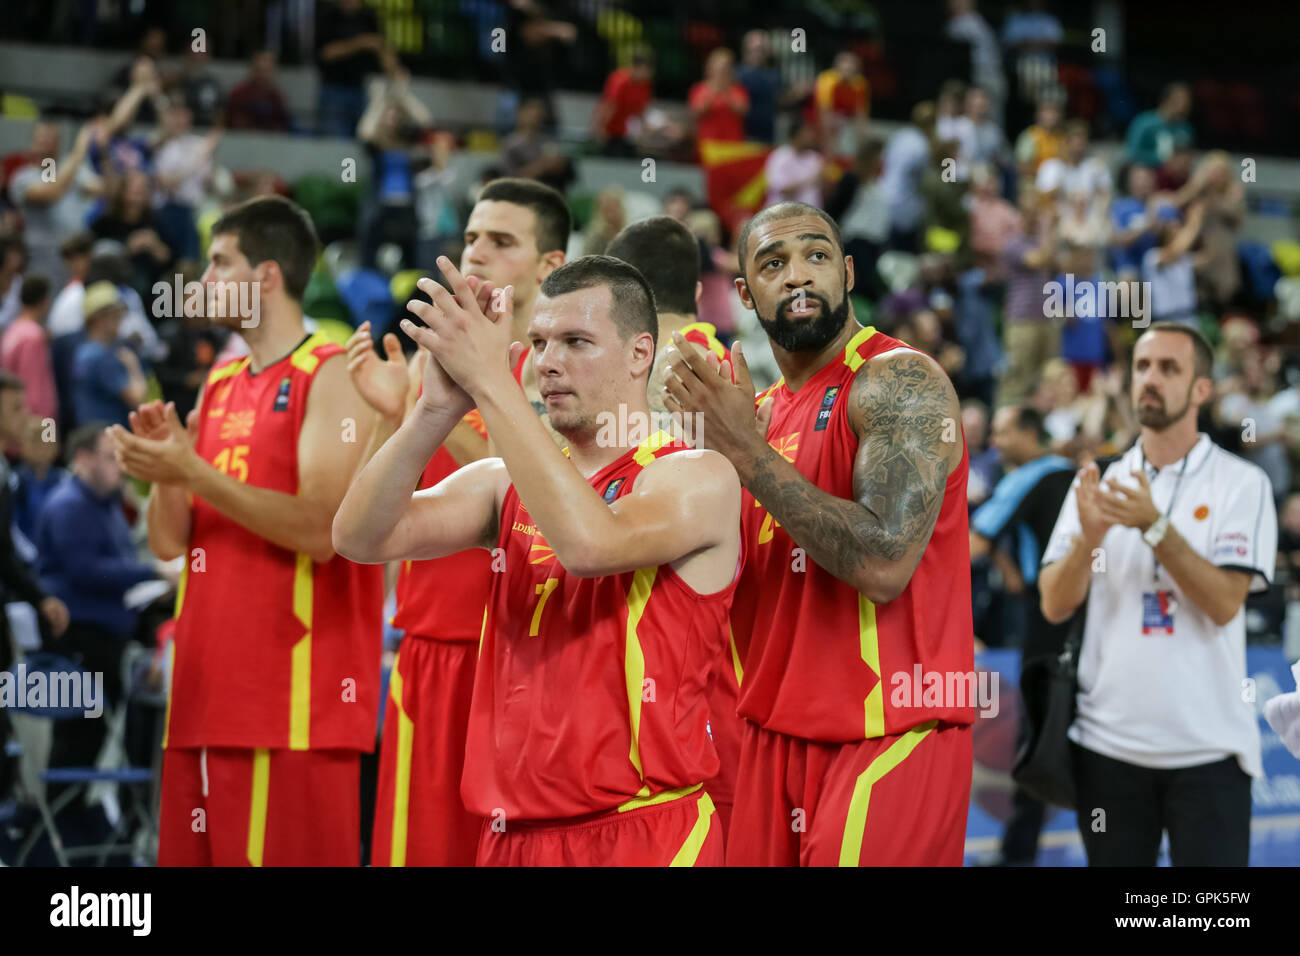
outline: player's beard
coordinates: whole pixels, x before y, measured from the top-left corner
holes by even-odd
[[[1152,393],[1159,401],[1159,405],[1143,405],[1141,399],[1145,396],[1140,396],[1136,409],[1136,417],[1141,426],[1157,431],[1163,431],[1182,419],[1188,412],[1190,405],[1191,386],[1188,387],[1183,406],[1172,413],[1167,410],[1162,396],[1157,393]]]
[[[788,352],[818,351],[833,341],[843,328],[849,316],[849,304],[846,292],[838,306],[832,309],[826,298],[816,292],[807,292],[802,296],[789,296],[778,303],[773,317],[764,316],[755,303],[755,313],[759,323],[773,344]],[[800,298],[817,302],[821,307],[819,315],[811,321],[795,322],[782,317],[784,310]]]

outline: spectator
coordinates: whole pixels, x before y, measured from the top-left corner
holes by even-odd
[[[162,88],[162,73],[163,59],[166,54],[166,33],[161,27],[150,27],[142,34],[135,57],[123,66],[114,74],[111,89],[123,94],[135,85],[143,64],[160,79],[159,92]],[[157,122],[159,114],[150,98],[142,103],[139,116],[139,123],[152,124]]]
[[[812,98],[804,115],[804,121],[818,131],[822,148],[826,155],[835,155],[846,149],[856,149],[856,145],[848,146],[840,140],[844,129],[850,129],[856,140],[865,134],[870,108],[870,95],[867,81],[863,75],[859,58],[850,51],[842,51],[837,55],[831,68],[819,74],[814,85]]]
[[[946,28],[946,36],[950,40],[967,42],[970,46],[972,70],[970,81],[986,90],[991,101],[991,114],[996,122],[1001,124],[1003,120],[1003,110],[1006,97],[1006,85],[997,36],[987,22],[976,10],[974,0],[948,0],[949,19]]]
[[[15,319],[21,307],[21,294],[22,278],[27,259],[27,250],[20,236],[12,234],[0,234],[0,330],[5,327]]]
[[[130,286],[143,297],[148,297],[155,279],[174,259],[172,250],[162,238],[163,225],[151,208],[151,180],[149,174],[136,170],[119,180],[105,212],[91,224],[91,230],[98,238],[111,240],[123,244],[130,259],[131,267]]]
[[[577,28],[573,24],[552,18],[538,0],[510,0],[506,6],[506,29],[510,51],[509,55],[498,57],[505,71],[505,84],[510,91],[498,120],[498,128],[507,129],[513,124],[513,113],[521,99],[528,97],[540,98],[546,105],[546,125],[549,129],[555,125],[555,110],[552,100],[556,82],[554,63],[559,55],[559,45],[572,46],[578,38]]]
[[[1107,329],[1114,317],[1108,314],[1109,301],[1101,277],[1094,247],[1066,240],[1057,258],[1063,271],[1054,278],[1061,289],[1073,289],[1073,299],[1061,325],[1061,356],[1074,372],[1079,393],[1087,392],[1094,374],[1105,368],[1110,362],[1110,340]]]
[[[1141,270],[1142,261],[1147,251],[1155,246],[1157,241],[1148,207],[1155,185],[1155,175],[1149,167],[1134,164],[1129,167],[1127,174],[1128,195],[1114,200],[1111,206],[1111,250],[1113,268],[1122,282],[1136,279]]]
[[[32,274],[23,279],[20,295],[21,310],[15,320],[6,327],[0,340],[0,369],[24,382],[28,410],[40,419],[58,420],[57,391],[53,373],[49,340],[45,325],[50,305],[50,286],[46,277]]]
[[[62,286],[67,278],[58,250],[63,238],[77,229],[84,220],[87,205],[78,194],[80,169],[90,142],[91,126],[83,126],[71,151],[60,159],[58,129],[51,124],[38,123],[32,135],[33,162],[17,171],[11,179],[9,196],[24,218],[24,238],[28,254],[27,266],[33,271],[43,274],[56,286]],[[46,169],[57,169],[57,176],[48,177]]]
[[[730,249],[723,245],[721,223],[716,214],[707,209],[694,211],[687,218],[688,228],[700,243],[701,263],[699,278],[700,289],[697,303],[699,320],[714,327],[717,338],[728,345],[737,330],[735,307],[737,303],[734,281],[741,271],[735,248]]]
[[[1064,140],[1059,156],[1044,160],[1038,168],[1035,185],[1037,193],[1044,197],[1051,196],[1058,204],[1058,211],[1064,214],[1071,193],[1083,193],[1100,206],[1100,212],[1103,217],[1109,207],[1111,184],[1110,174],[1104,162],[1098,158],[1088,156],[1089,134],[1087,123],[1082,120],[1073,120],[1066,124]]]
[[[144,122],[144,107],[149,106],[150,123],[156,122],[167,110],[169,102],[163,91],[163,83],[152,61],[144,58],[133,67],[131,86],[119,97],[112,101],[91,123],[93,133],[87,152],[90,168],[98,176],[113,177],[140,170],[149,171],[152,163],[152,148],[144,138],[130,136],[129,128],[133,122]]]
[[[166,350],[153,369],[161,387],[163,401],[173,404],[181,421],[185,421],[190,410],[196,407],[198,392],[224,343],[220,327],[208,320],[205,311],[193,316],[182,308],[181,313],[161,322],[158,329],[159,339]],[[177,268],[184,287],[201,277],[202,269],[196,261],[178,263]]]
[[[99,421],[129,426],[129,413],[145,400],[147,386],[134,352],[117,343],[125,307],[119,290],[109,282],[96,282],[87,287],[83,308],[85,315],[84,339],[77,348],[74,358],[74,399],[77,424]]]
[[[775,149],[768,156],[764,167],[768,190],[765,205],[771,205],[788,200],[794,200],[821,208],[825,161],[818,148],[818,137],[815,129],[800,123],[792,129],[788,143]]]
[[[923,221],[925,247],[932,251],[957,254],[959,269],[968,269],[971,258],[969,243],[970,214],[967,196],[969,184],[955,178],[955,156],[959,147],[956,141],[940,141],[934,143],[931,161],[921,180],[921,190],[925,205],[925,217]]]
[[[1187,120],[1191,107],[1191,94],[1183,83],[1171,83],[1162,90],[1157,108],[1138,114],[1131,122],[1126,135],[1126,148],[1129,161],[1153,168],[1161,167],[1174,153],[1177,147],[1190,148],[1194,143],[1193,129]]]
[[[380,32],[375,12],[357,0],[338,0],[337,4],[323,4],[318,7],[316,59],[320,73],[319,113],[322,134],[342,138],[352,138],[366,106],[364,83],[367,73],[379,72],[381,60],[392,57]]]
[[[965,96],[965,115],[970,123],[970,137],[967,145],[966,159],[971,164],[987,163],[1000,170],[1007,160],[1009,149],[1003,128],[989,116],[990,104],[988,93],[979,87],[970,87]]]
[[[211,127],[220,121],[222,113],[222,97],[220,85],[210,68],[210,58],[206,49],[198,50],[191,48],[184,58],[177,81],[178,91],[181,100],[190,111],[194,123],[201,128]]]
[[[695,198],[688,190],[680,187],[670,190],[664,201],[664,214],[685,224],[690,213],[697,205]]]
[[[291,128],[291,122],[283,95],[276,83],[274,74],[276,63],[275,53],[270,50],[262,50],[253,55],[248,76],[232,90],[226,107],[225,124],[232,129],[250,129],[266,131],[288,132]]]
[[[1012,11],[1003,22],[1002,44],[1011,56],[1018,94],[1015,103],[1036,103],[1041,95],[1057,86],[1056,50],[1063,40],[1063,24],[1052,14],[1044,10],[1044,0],[1027,0],[1024,11]]]
[[[1071,460],[1051,453],[1042,416],[1031,406],[1011,405],[1000,408],[994,416],[992,442],[1008,472],[998,483],[991,498],[972,513],[970,527],[971,562],[1001,554],[1010,568],[1014,586],[1008,589],[1023,624],[1022,665],[1037,658],[1060,655],[1069,629],[1066,624],[1048,622],[1041,612],[1038,585],[1039,559],[1043,555],[1076,472]],[[1017,786],[1012,797],[1013,812],[1004,829],[999,865],[1034,865],[1046,806]],[[1022,715],[1017,732],[1017,750],[1027,744],[1030,726]],[[1022,686],[1022,700],[1029,699],[1028,688]]]
[[[68,623],[68,609],[60,598],[43,590],[25,564],[16,553],[13,535],[0,533],[0,599],[5,603],[19,601],[27,603],[37,610],[43,626],[48,628],[48,636],[56,639],[63,635]],[[30,421],[25,403],[24,388],[21,381],[6,374],[0,374],[0,447],[21,446]],[[13,526],[13,483],[8,459],[0,454],[0,528],[8,529]],[[0,614],[0,642],[7,650],[10,638],[7,614]]]
[[[501,168],[505,176],[539,180],[564,195],[575,177],[573,165],[554,140],[543,131],[546,106],[543,100],[533,98],[522,101],[516,114],[516,129],[501,145]]]
[[[688,103],[696,128],[697,140],[744,141],[744,118],[750,108],[746,89],[736,81],[733,68],[734,58],[730,50],[719,47],[710,53],[706,61],[704,79],[694,85],[689,92]]]
[[[206,197],[213,170],[213,155],[222,135],[220,129],[213,129],[204,137],[192,132],[192,112],[185,103],[178,101],[169,106],[163,116],[161,135],[155,154],[155,176],[156,196],[164,201],[157,212],[166,242],[177,258],[192,259],[199,257],[199,239],[197,227],[197,212]]]
[[[889,248],[910,252],[919,252],[922,220],[926,207],[921,192],[921,181],[928,165],[935,124],[935,104],[924,100],[913,108],[910,125],[903,126],[890,136],[884,148],[881,187],[888,200],[890,228]]]
[[[1236,240],[1245,216],[1245,192],[1243,184],[1233,176],[1228,155],[1221,151],[1213,151],[1204,158],[1190,185],[1205,201],[1205,211],[1200,236],[1200,247],[1193,257],[1201,302],[1217,313],[1226,308],[1240,288],[1242,279]]]
[[[91,258],[91,251],[95,241],[94,234],[84,230],[71,235],[60,247],[59,252],[69,276],[67,284],[55,295],[46,326],[50,337],[55,338],[79,331],[83,324],[82,301],[84,297],[84,280],[89,269]]]
[[[787,90],[781,71],[773,56],[770,37],[765,30],[755,29],[747,32],[742,41],[742,62],[737,71],[737,78],[744,87],[749,98],[750,108],[745,117],[745,135],[747,140],[771,144],[776,141],[776,121],[778,113],[802,101],[811,90],[805,81]]]
[[[1023,218],[1017,209],[999,194],[999,184],[993,168],[986,163],[973,166],[971,180],[970,241],[976,267],[984,270],[986,282],[1000,282],[1006,277],[1006,267],[1002,252],[1009,241],[1023,231]]]
[[[1194,329],[1152,325],[1138,340],[1133,353],[1131,394],[1142,428],[1138,443],[1102,474],[1095,464],[1081,471],[1066,500],[1043,559],[1040,583],[1044,618],[1060,624],[1086,603],[1087,615],[1078,667],[1077,714],[1070,729],[1077,806],[1106,808],[1106,827],[1094,827],[1085,814],[1078,823],[1090,866],[1154,866],[1166,828],[1173,866],[1246,866],[1250,853],[1251,777],[1263,777],[1256,710],[1240,700],[1247,673],[1243,605],[1250,590],[1267,590],[1275,570],[1278,526],[1266,473],[1223,450],[1197,430],[1198,411],[1212,397],[1211,348]],[[1098,553],[1106,555],[1104,573],[1095,561]]]
[[[639,48],[632,54],[628,66],[614,70],[607,79],[601,97],[592,116],[592,130],[595,141],[606,155],[629,157],[637,154],[634,142],[637,128],[653,96],[653,63],[649,49]],[[542,121],[545,121],[545,102],[534,100],[542,105]]]
[[[956,175],[958,180],[965,181],[968,177],[969,156],[972,150],[974,129],[972,121],[965,114],[966,85],[960,80],[948,80],[942,86],[936,101],[936,117],[935,136],[938,141],[948,141],[955,144],[953,151],[944,154],[956,160]]]
[[[367,108],[355,132],[370,156],[372,172],[372,192],[362,216],[360,228],[363,267],[374,270],[379,247],[387,241],[401,247],[406,268],[414,264],[419,228],[416,210],[415,171],[429,161],[429,151],[418,144],[424,131],[432,125],[431,113],[411,90],[409,73],[399,67],[386,80],[376,79],[371,82]]]
[[[1059,154],[1063,144],[1064,135],[1061,127],[1063,112],[1059,99],[1046,95],[1038,104],[1035,124],[1025,129],[1016,140],[1015,153],[1020,179],[1032,184],[1041,165]]]
[[[889,202],[881,183],[883,144],[879,139],[869,138],[859,147],[854,164],[837,181],[824,206],[827,212],[840,226],[846,255],[852,255],[855,266],[855,290],[874,302],[887,293],[876,266],[889,240],[890,228]]]
[[[1062,240],[1091,249],[1102,249],[1109,243],[1111,230],[1108,212],[1107,192],[1094,193],[1078,188],[1067,189],[1063,197],[1058,233]]]
[[[1280,502],[1291,486],[1291,470],[1286,448],[1286,421],[1278,412],[1280,405],[1276,400],[1272,379],[1259,352],[1248,352],[1243,368],[1239,391],[1230,392],[1220,401],[1216,417],[1217,424],[1227,431],[1241,437],[1241,455],[1266,472]]]
[[[584,232],[583,245],[583,255],[602,255],[610,243],[626,225],[626,213],[623,200],[623,190],[617,186],[609,186],[601,191],[597,199],[595,211],[591,221]]]
[[[1026,397],[1034,381],[1046,362],[1060,354],[1060,325],[1045,315],[1045,284],[1053,273],[1053,250],[1055,243],[1054,213],[1051,206],[1041,206],[1032,191],[1022,192],[1022,211],[1025,216],[1026,232],[1007,241],[1003,254],[1007,277],[1003,345],[1009,364],[999,382],[997,405],[1018,403]]]
[[[1186,222],[1180,223],[1177,209],[1168,204],[1159,206],[1155,216],[1157,245],[1146,252],[1142,261],[1142,277],[1150,291],[1147,306],[1152,320],[1171,321],[1194,326],[1198,321],[1196,286],[1193,261],[1190,251],[1199,234],[1205,211],[1204,200],[1196,200],[1189,208]]]
[[[103,673],[106,706],[113,706],[121,697],[121,663],[126,641],[134,637],[139,613],[125,606],[124,595],[133,586],[160,576],[153,566],[138,559],[121,503],[123,477],[103,422],[79,427],[66,441],[72,476],[51,493],[37,519],[35,543],[39,554],[41,585],[65,603],[71,620],[57,646],[60,652],[78,656],[85,670]],[[92,766],[104,738],[103,720],[77,720],[61,724],[52,761],[55,765]]]
[[[57,432],[39,419],[34,417],[28,419],[21,448],[21,462],[14,468],[18,483],[13,496],[13,524],[35,547],[37,518],[48,496],[69,475],[65,469],[56,464],[59,458],[60,445],[57,439]]]
[[[456,187],[457,171],[450,164],[450,158],[456,147],[455,135],[446,131],[433,134],[429,148],[430,164],[416,173],[414,182],[416,191],[416,212],[419,231],[418,235],[416,263],[436,262],[437,255],[445,254],[456,259],[461,242],[461,222],[458,205],[459,197]]]
[[[962,430],[968,447],[969,463],[967,492],[969,506],[973,510],[989,497],[1001,472],[997,449],[992,447],[988,440],[988,407],[979,399],[970,398],[962,400]]]

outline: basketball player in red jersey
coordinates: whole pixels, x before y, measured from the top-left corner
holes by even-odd
[[[695,236],[679,221],[666,215],[629,224],[613,238],[606,254],[630,263],[639,270],[654,293],[658,322],[658,349],[649,387],[650,410],[669,418],[663,403],[665,373],[670,358],[678,353],[672,342],[673,332],[680,332],[686,341],[724,360],[728,355],[711,324],[699,321],[695,310],[699,295],[700,245]],[[734,783],[739,757],[742,723],[736,712],[740,681],[744,678],[735,641],[729,640],[709,692],[710,733],[719,756],[720,772],[705,785],[715,805],[725,841],[734,799]],[[690,441],[689,423],[682,423],[683,438]]]
[[[764,432],[757,431],[752,384],[739,347],[732,348],[737,385],[728,366],[684,350],[668,377],[668,409],[702,413],[705,444],[728,456],[748,490],[742,509],[747,558],[731,619],[745,666],[739,710],[746,721],[726,860],[736,865],[961,865],[971,780],[974,679],[966,498],[967,458],[957,399],[947,376],[929,357],[855,321],[847,295],[853,284],[853,260],[844,256],[837,227],[822,211],[800,203],[780,203],[757,214],[741,233],[739,294],[766,330],[784,378],[760,397]]]
[[[467,723],[484,608],[488,594],[490,559],[486,552],[476,549],[434,560],[401,562],[393,624],[405,632],[390,682],[381,753],[371,857],[372,865],[415,866],[473,865],[482,821],[465,810],[460,791]],[[460,268],[472,285],[487,280],[500,290],[508,285],[523,290],[513,325],[523,337],[540,282],[562,261],[570,226],[569,212],[562,196],[551,188],[528,180],[497,180],[488,184],[469,217]],[[348,342],[349,370],[356,388],[375,412],[376,422],[361,467],[393,435],[418,398],[424,351],[417,351],[409,363],[403,362],[397,335],[384,336],[385,360],[375,353],[368,324],[363,324]],[[481,417],[475,410],[459,422],[426,465],[418,487],[430,488],[461,467],[488,455],[488,445]]]
[[[446,258],[438,260],[455,296],[428,280],[420,281],[434,301],[407,306],[430,327],[403,326],[430,353],[418,406],[352,485],[336,519],[333,536],[341,552],[363,561],[434,557],[476,546],[493,551],[492,580],[470,715],[462,793],[468,809],[486,818],[478,852],[479,865],[693,865],[722,862],[721,837],[703,781],[716,774],[718,762],[707,732],[706,686],[726,643],[727,619],[738,569],[740,488],[733,469],[719,454],[692,450],[660,433],[638,443],[600,441],[601,427],[620,405],[646,416],[646,381],[655,358],[656,323],[652,294],[635,268],[609,257],[585,257],[555,270],[544,283],[528,334],[539,384],[553,423],[569,440],[569,461],[553,444],[509,374],[522,346],[511,344],[509,295],[496,310],[490,282],[473,289]],[[502,455],[463,468],[431,489],[407,496],[428,457],[467,410],[476,404]]]
[[[132,432],[113,428],[119,461],[130,475],[154,483],[147,510],[150,545],[159,558],[187,557],[178,597],[172,685],[164,740],[159,859],[161,865],[359,865],[359,756],[373,747],[378,703],[382,597],[381,571],[336,557],[331,542],[331,522],[367,438],[370,416],[348,377],[342,349],[304,331],[300,302],[317,255],[317,239],[307,214],[287,200],[265,197],[238,206],[215,222],[205,275],[211,316],[235,311],[214,306],[223,282],[254,291],[258,314],[221,318],[245,338],[251,354],[213,368],[187,431],[170,404],[152,403],[131,416]]]

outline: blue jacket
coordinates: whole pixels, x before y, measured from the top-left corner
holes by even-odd
[[[72,475],[55,489],[45,501],[37,519],[35,543],[39,552],[39,576],[42,587],[66,603],[71,621],[95,625],[125,640],[133,635],[139,615],[123,605],[123,596],[130,587],[157,576],[152,567],[138,558],[120,502],[120,493],[100,498],[77,476]]]

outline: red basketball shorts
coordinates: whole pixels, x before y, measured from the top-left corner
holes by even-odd
[[[408,635],[403,639],[390,681],[381,750],[371,861],[374,866],[474,866],[482,820],[465,809],[460,793],[468,721],[478,647],[476,643],[442,641]]]
[[[726,864],[741,866],[958,866],[962,865],[973,765],[971,726],[924,724],[902,734],[843,744],[820,743],[780,734],[745,721],[733,816],[727,840]]]
[[[159,849],[159,866],[358,866],[360,862],[360,755],[358,751],[225,748],[167,748],[163,757]]]
[[[712,800],[699,786],[690,793],[663,802],[623,811],[609,811],[571,822],[559,821],[537,824],[485,821],[479,843],[477,861],[479,866],[721,866],[723,862],[723,841]]]

